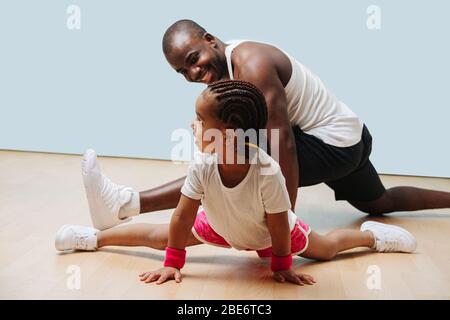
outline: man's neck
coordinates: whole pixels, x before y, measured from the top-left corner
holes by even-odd
[[[220,79],[221,80],[228,80],[230,79],[230,75],[229,75],[227,63],[225,53],[226,47],[229,46],[229,45],[218,39],[217,40],[218,48],[221,53],[223,57],[225,57],[224,62],[223,60],[224,65],[224,69],[225,71]]]

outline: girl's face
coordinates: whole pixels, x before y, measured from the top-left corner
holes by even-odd
[[[196,104],[196,117],[192,122],[191,127],[193,130],[196,145],[202,153],[222,153],[223,148],[225,145],[225,129],[222,123],[212,115],[215,107],[215,99],[208,91],[204,91],[197,99]]]

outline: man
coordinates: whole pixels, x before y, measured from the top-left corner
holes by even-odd
[[[270,143],[278,144],[280,166],[285,177],[292,207],[295,208],[298,187],[324,183],[334,190],[336,200],[345,200],[358,209],[369,214],[381,214],[396,211],[408,211],[450,207],[450,193],[409,187],[397,187],[386,190],[369,158],[371,150],[372,138],[367,128],[349,108],[330,93],[318,77],[286,53],[272,45],[248,41],[224,42],[209,33],[192,20],[180,20],[168,28],[163,37],[163,51],[168,62],[174,70],[181,74],[190,82],[200,82],[208,84],[221,79],[238,79],[252,82],[264,93],[268,107],[268,137],[273,129],[278,129],[279,139]],[[162,210],[176,207],[185,177],[179,179],[153,189],[138,193],[130,189],[115,184],[101,174],[94,151],[88,150],[83,159],[83,173],[91,214],[95,227],[102,230],[119,224],[140,213]]]

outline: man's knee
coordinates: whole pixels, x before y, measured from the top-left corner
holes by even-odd
[[[394,211],[394,205],[392,197],[391,198],[387,189],[382,196],[376,200],[364,202],[362,201],[349,201],[350,204],[359,210],[370,215],[377,216],[384,215],[382,214],[390,213]]]

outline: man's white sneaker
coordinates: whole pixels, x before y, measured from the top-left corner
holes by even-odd
[[[55,248],[60,251],[73,250],[78,250],[93,251],[97,249],[97,233],[99,230],[89,227],[73,225],[63,225],[58,231],[55,238]]]
[[[94,150],[88,149],[83,156],[82,165],[82,172],[83,180],[89,205],[90,213],[92,221],[94,227],[100,230],[104,230],[128,221],[132,218],[120,219],[119,214],[120,208],[125,204],[130,201],[133,194],[133,189],[115,184],[108,178],[101,173],[100,167],[97,161],[97,156]]]
[[[360,230],[363,231],[370,231],[374,235],[375,241],[375,247],[374,249],[380,252],[403,252],[410,253],[415,251],[417,246],[417,242],[415,238],[411,233],[406,230],[402,228],[397,226],[380,223],[372,221],[367,221],[362,224]]]

